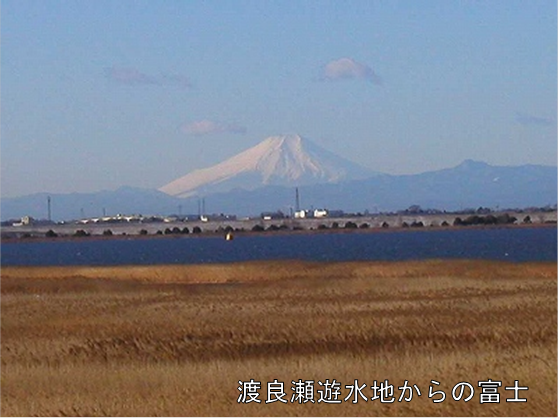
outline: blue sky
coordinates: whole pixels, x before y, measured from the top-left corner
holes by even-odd
[[[123,185],[157,188],[190,171],[219,162],[275,134],[297,133],[336,153],[372,169],[393,174],[420,172],[453,166],[468,158],[499,165],[541,164],[557,165],[557,3],[553,1],[314,1],[7,1],[1,2],[1,193],[4,198],[44,191],[53,193],[113,189]]]

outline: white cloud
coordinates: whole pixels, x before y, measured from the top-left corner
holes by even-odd
[[[352,79],[361,79],[369,81],[375,84],[381,84],[381,78],[376,74],[372,68],[364,64],[357,62],[350,58],[343,58],[329,62],[324,67],[324,79],[333,81],[337,80]]]
[[[200,120],[187,124],[183,125],[182,130],[184,133],[197,136],[211,134],[222,133],[245,134],[247,130],[245,127],[235,124],[225,123],[208,120]]]

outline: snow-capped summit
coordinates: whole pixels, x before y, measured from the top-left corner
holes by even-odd
[[[159,190],[176,197],[187,197],[199,194],[205,194],[228,191],[237,188],[251,190],[266,185],[296,186],[323,183],[334,183],[347,180],[360,179],[370,177],[376,173],[338,156],[295,134],[270,137],[253,147],[236,155],[225,161],[209,168],[196,170],[163,186]]]

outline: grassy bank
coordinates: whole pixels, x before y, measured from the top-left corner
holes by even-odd
[[[226,265],[130,267],[2,268],[2,415],[425,415],[557,415],[557,263],[505,263],[482,261],[434,261],[387,263],[345,263],[261,262]],[[319,380],[334,379],[341,383],[341,399],[345,398],[355,379],[367,385],[362,393],[371,399],[373,379],[394,384],[395,404],[360,400],[333,405],[318,401]],[[291,403],[293,380],[315,381],[315,403]],[[478,381],[502,380],[500,404],[480,404]],[[260,404],[237,404],[239,381],[260,380]],[[266,403],[266,382],[283,381],[288,403]],[[474,386],[476,395],[468,402],[452,400],[451,389],[462,380]],[[404,379],[422,391],[409,402],[397,402]],[[504,390],[516,381],[530,389],[519,393],[528,403],[505,402],[514,392]],[[431,379],[441,383],[432,389],[446,391],[446,400],[438,404],[428,397]]]

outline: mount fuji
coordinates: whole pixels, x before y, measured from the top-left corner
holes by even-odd
[[[377,173],[336,155],[331,152],[296,134],[269,137],[255,146],[211,167],[196,170],[163,186],[159,190],[169,195],[182,198],[230,191],[234,189],[252,190],[265,186],[301,186],[328,183],[339,183],[343,181],[364,179],[375,176]]]

